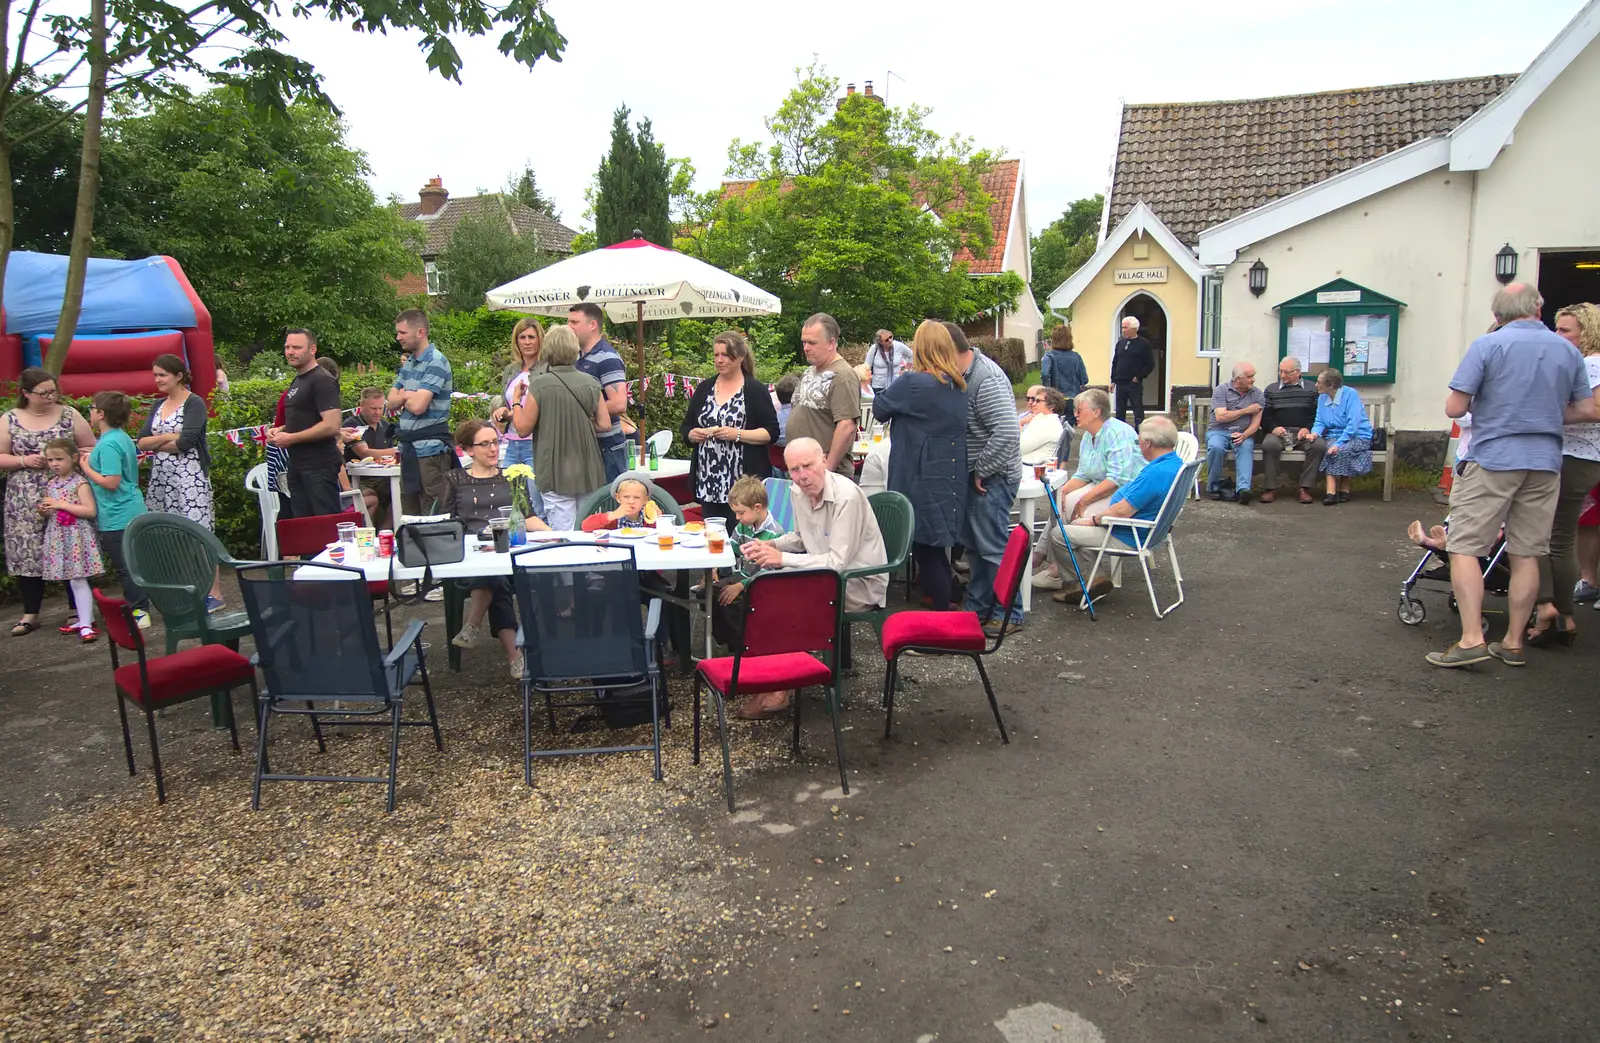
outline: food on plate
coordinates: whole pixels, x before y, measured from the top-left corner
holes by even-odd
[[[680,527],[681,531],[688,534],[698,534],[704,532],[704,525],[700,522],[689,522]]]
[[[642,538],[651,534],[653,530],[635,527],[624,527],[616,530],[616,535],[627,538]]]

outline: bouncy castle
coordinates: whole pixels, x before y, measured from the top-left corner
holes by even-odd
[[[81,311],[59,380],[63,394],[88,397],[101,390],[118,390],[138,398],[156,395],[151,369],[155,357],[169,353],[184,359],[193,375],[192,392],[208,397],[215,385],[216,366],[210,315],[177,262],[166,255],[133,260],[89,259]],[[68,257],[14,250],[7,263],[0,314],[0,381],[15,381],[24,367],[42,365],[54,337],[65,291]]]

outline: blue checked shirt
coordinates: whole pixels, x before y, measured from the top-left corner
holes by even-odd
[[[1137,476],[1146,464],[1138,449],[1138,437],[1133,427],[1115,418],[1106,418],[1098,434],[1091,433],[1085,428],[1080,428],[1079,465],[1072,478],[1092,484],[1109,478],[1121,487]]]
[[[409,391],[426,389],[433,392],[433,397],[426,411],[418,416],[403,408],[399,415],[399,430],[404,431],[416,430],[442,421],[448,421],[453,390],[453,372],[449,361],[436,345],[431,345],[421,354],[404,362],[397,373],[393,387]],[[417,457],[431,457],[450,450],[448,441],[437,439],[427,439],[413,443]]]

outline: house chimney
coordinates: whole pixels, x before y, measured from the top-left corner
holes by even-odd
[[[419,193],[419,197],[422,216],[430,216],[435,214],[448,202],[449,194],[442,184],[442,176],[437,176],[428,180]]]
[[[873,96],[873,92],[872,81],[865,81],[865,87],[864,94],[869,97]]]

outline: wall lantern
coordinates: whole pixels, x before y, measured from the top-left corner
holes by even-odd
[[[1248,283],[1250,291],[1254,296],[1259,297],[1267,290],[1268,270],[1259,257],[1248,270]]]
[[[1507,284],[1516,276],[1518,264],[1518,254],[1507,242],[1495,255],[1495,276],[1500,283]]]

